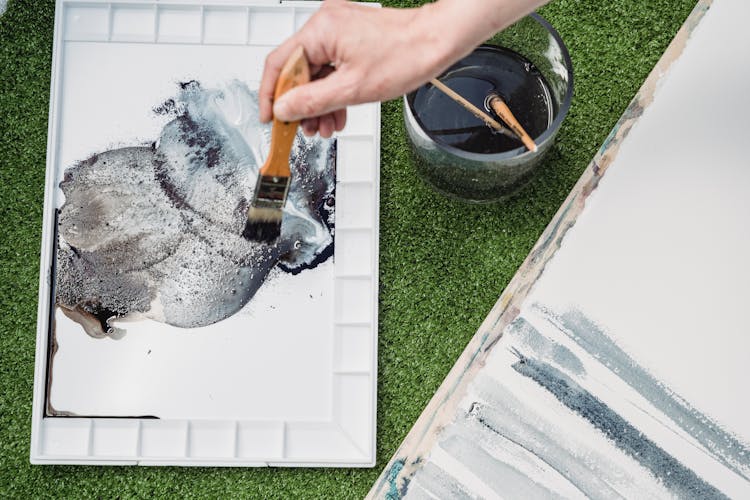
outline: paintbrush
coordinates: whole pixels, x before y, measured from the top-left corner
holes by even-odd
[[[269,243],[274,242],[280,235],[283,211],[291,181],[291,174],[289,162],[290,151],[297,132],[299,121],[289,122],[281,121],[273,117],[270,150],[267,158],[259,173],[252,200],[247,212],[247,221],[242,234],[246,239]],[[289,90],[310,81],[309,65],[303,49],[300,45],[291,55],[283,67],[278,78],[274,93],[274,101]]]
[[[498,94],[494,93],[490,94],[485,101],[485,105],[492,108],[495,112],[510,128],[510,130],[459,94],[436,78],[429,82],[488,125],[497,131],[509,137],[520,140],[532,152],[537,150],[537,146],[528,134],[516,119],[508,107]]]
[[[498,93],[491,93],[485,101],[485,105],[492,109],[511,129],[519,137],[523,143],[530,151],[534,152],[537,150],[537,146],[531,137],[516,119],[507,105]]]
[[[492,128],[501,133],[511,138],[518,139],[518,137],[512,131],[505,127],[493,118],[442,82],[436,78],[434,78],[429,82],[456,102]]]

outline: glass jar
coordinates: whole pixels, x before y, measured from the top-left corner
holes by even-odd
[[[515,192],[530,179],[554,143],[555,137],[569,109],[573,88],[573,74],[569,54],[558,33],[545,19],[535,13],[524,18],[500,33],[446,70],[438,79],[492,116],[487,97],[493,93],[499,94],[506,102],[517,119],[535,141],[538,149],[533,152],[525,148],[520,141],[498,134],[429,83],[404,96],[404,118],[416,168],[421,177],[438,191],[451,197],[474,203],[489,203],[502,200]]]

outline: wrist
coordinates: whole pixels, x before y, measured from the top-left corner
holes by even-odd
[[[414,27],[410,30],[413,35],[412,43],[421,48],[420,52],[426,63],[431,77],[444,70],[454,62],[470,52],[475,47],[467,42],[466,31],[456,20],[456,6],[449,2],[439,1],[426,4],[416,9],[416,14],[414,20]]]
[[[550,0],[439,0],[424,6],[427,10],[432,21],[432,30],[440,40],[436,41],[440,49],[450,57],[452,62],[468,54],[477,46],[540,6]]]

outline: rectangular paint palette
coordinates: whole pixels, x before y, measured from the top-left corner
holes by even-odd
[[[335,138],[335,240],[332,257],[293,274],[274,267],[248,304],[219,322],[195,327],[179,327],[147,317],[110,324],[126,332],[119,338],[93,338],[56,306],[58,214],[67,198],[59,187],[67,169],[81,161],[102,162],[100,152],[132,147],[141,151],[162,149],[170,119],[154,110],[181,92],[181,83],[199,81],[199,92],[221,88],[213,96],[232,112],[232,89],[257,90],[266,54],[304,24],[319,6],[319,2],[228,1],[207,4],[195,1],[58,1],[56,9],[40,285],[31,449],[32,464],[287,466],[369,467],[375,464],[380,108],[378,103],[349,107],[347,127]]]

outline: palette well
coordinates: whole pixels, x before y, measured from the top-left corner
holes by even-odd
[[[133,262],[144,255],[140,245],[116,268],[110,295],[122,294],[124,277],[144,277],[144,268],[155,269],[182,252],[200,252],[203,245],[226,257],[217,242],[232,241],[232,218],[221,220],[222,204],[249,196],[268,147],[268,129],[257,124],[257,89],[265,56],[306,21],[320,5],[316,2],[252,2],[246,3],[58,1],[56,13],[40,285],[31,457],[33,463],[266,466],[373,466],[375,458],[380,109],[377,103],[350,108],[347,127],[331,141],[299,139],[294,162],[309,184],[325,187],[323,172],[335,171],[324,207],[305,216],[291,207],[284,219],[306,229],[283,250],[265,249],[271,263],[253,293],[214,319],[188,320],[189,312],[222,300],[208,287],[184,288],[185,277],[206,270],[187,257],[183,270],[168,276],[153,270],[159,285],[143,293],[152,301],[134,301],[116,314],[106,307],[102,339],[88,335],[82,325],[61,310],[61,293],[80,284],[68,282],[65,265],[104,255],[107,241],[117,243],[148,220],[138,202],[146,184],[181,223],[179,242],[168,241],[169,255],[135,266]],[[133,212],[96,224],[98,240],[88,241],[91,206],[101,197],[113,213],[125,207]],[[87,198],[74,218],[74,191],[59,186],[86,180],[101,192]],[[171,315],[164,280],[175,282],[176,300],[195,300],[196,306]],[[104,166],[108,154],[137,149],[139,161]],[[163,238],[170,230],[156,223],[133,238]],[[178,145],[185,141],[185,155],[165,152],[174,129]],[[235,296],[250,282],[235,278],[225,294]],[[217,154],[219,167],[200,166],[204,153]],[[177,182],[183,159],[194,180]],[[165,180],[159,169],[165,160],[177,162]],[[135,202],[112,201],[126,189]],[[197,123],[197,133],[184,133],[185,123]],[[317,245],[306,258],[299,257],[307,245]],[[80,302],[91,310],[93,293]],[[240,258],[238,270],[252,267]],[[155,200],[148,210],[162,210]],[[108,297],[94,297],[100,306]],[[140,167],[143,183],[134,175]],[[217,174],[227,164],[234,168]]]

